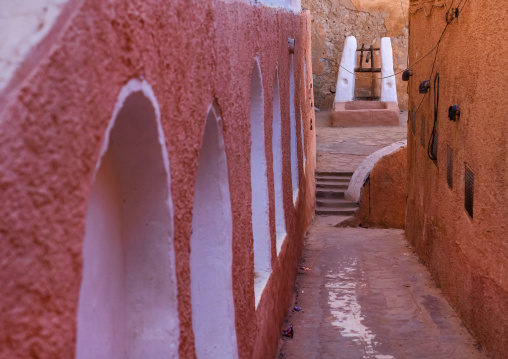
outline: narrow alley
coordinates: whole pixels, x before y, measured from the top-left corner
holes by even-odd
[[[508,359],[508,108],[508,39],[508,1],[470,0],[24,0],[2,2],[0,30],[0,359],[393,359]]]
[[[399,229],[351,228],[341,224],[349,217],[317,214],[307,234],[295,289],[294,309],[287,318],[286,327],[293,324],[293,338],[285,337],[282,342],[279,358],[442,358],[485,358],[481,348],[470,335],[446,300],[404,236],[404,231]],[[329,111],[322,111],[317,114],[317,172],[334,170],[342,172],[353,172],[367,155],[393,142],[405,139],[407,113],[401,113],[400,127],[367,127],[333,128],[328,126]]]

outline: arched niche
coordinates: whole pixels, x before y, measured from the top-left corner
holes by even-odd
[[[273,166],[274,183],[275,205],[276,242],[276,246],[277,254],[279,254],[287,234],[286,229],[285,216],[283,198],[283,167],[282,144],[282,130],[281,109],[279,85],[278,72],[276,69],[273,87],[273,111],[272,134]]]
[[[294,56],[292,53],[290,56],[290,70],[289,85],[290,107],[290,131],[291,139],[290,143],[291,161],[292,188],[293,198],[293,203],[297,203],[296,202],[298,196],[299,186],[298,159],[297,152],[296,120],[295,95],[295,87],[294,64]]]
[[[259,302],[264,288],[267,282],[271,272],[271,240],[269,224],[269,205],[265,143],[264,112],[264,97],[262,77],[258,59],[255,59],[252,72],[251,87],[250,119],[251,131],[251,163],[252,219],[254,257],[254,282],[255,304],[257,308]]]
[[[178,354],[179,331],[173,238],[173,219],[168,158],[160,122],[160,114],[155,97],[149,85],[145,81],[131,80],[121,91],[113,116],[106,133],[100,159],[97,165],[88,205],[83,246],[83,273],[78,306],[76,359],[101,359],[176,358]]]
[[[302,101],[300,101],[300,110],[301,138],[302,149],[303,159],[303,169],[305,174],[306,166],[306,150],[305,146],[304,125],[304,118],[302,110],[303,110],[301,105]],[[306,58],[304,61],[304,93],[305,99],[303,102],[304,104],[307,103],[307,75],[306,62]]]
[[[217,104],[215,102],[209,110],[206,121],[196,178],[193,209],[190,262],[191,286],[192,320],[197,357],[201,359],[214,358],[238,358],[232,279],[232,218],[228,174],[228,169],[223,136],[223,126]]]

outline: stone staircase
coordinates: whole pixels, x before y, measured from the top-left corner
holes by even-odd
[[[348,200],[344,196],[353,174],[352,172],[316,172],[316,214],[321,215],[337,215],[348,216],[354,214],[359,208],[358,204]]]

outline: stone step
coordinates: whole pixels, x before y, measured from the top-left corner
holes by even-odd
[[[316,214],[321,215],[337,215],[348,216],[352,215],[356,212],[358,208],[348,208],[334,209],[330,208],[316,207]]]
[[[316,184],[316,188],[325,189],[347,189],[349,184],[350,183],[331,182],[317,182]]]
[[[316,197],[319,198],[344,198],[345,190],[346,189],[317,189],[316,192]]]
[[[316,201],[316,206],[322,208],[335,208],[339,209],[344,208],[359,208],[358,204],[343,198],[317,198]]]
[[[321,182],[333,182],[348,183],[351,181],[351,177],[343,176],[344,177],[325,176],[316,176],[316,182],[320,183]]]
[[[353,176],[353,172],[336,172],[318,171],[320,172],[315,172],[316,177],[321,176],[330,176],[339,177],[344,176],[351,177]]]

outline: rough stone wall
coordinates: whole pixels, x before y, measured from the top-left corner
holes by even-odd
[[[421,106],[408,128],[408,163],[409,171],[406,228],[406,235],[467,327],[491,358],[506,358],[508,351],[508,179],[507,143],[508,127],[506,120],[508,70],[504,64],[508,54],[508,8],[493,0],[455,1],[453,7],[459,6],[459,17],[450,22],[440,44],[435,64],[433,50],[447,25],[446,13],[453,1],[438,1],[412,0],[411,4],[409,57],[411,64],[415,64],[409,85],[411,112]],[[474,177],[472,216],[466,210],[466,168],[473,171]],[[438,111],[435,126],[437,135],[437,161],[430,160],[427,151],[434,123],[434,109]],[[460,104],[460,117],[455,123],[448,119],[448,109],[452,104]],[[418,92],[420,82],[431,79],[431,90],[425,97]],[[439,104],[436,109],[434,103],[435,93],[439,93]],[[436,74],[440,76],[439,87],[433,85]]]
[[[334,98],[339,65],[346,36],[356,36],[359,47],[363,43],[367,46],[373,45],[379,47],[381,38],[387,36],[391,37],[393,49],[395,72],[403,70],[407,67],[407,42],[408,38],[407,17],[408,0],[399,1],[391,0],[302,0],[302,7],[310,9],[312,18],[312,50],[315,106],[321,109],[328,109],[332,107]],[[397,78],[397,86],[399,106],[402,110],[407,110],[407,85],[401,81],[401,74]],[[357,88],[366,86],[371,80],[359,79]],[[368,73],[357,75],[363,77],[369,77]],[[379,65],[379,57],[376,61]],[[379,73],[374,76],[380,77]]]

